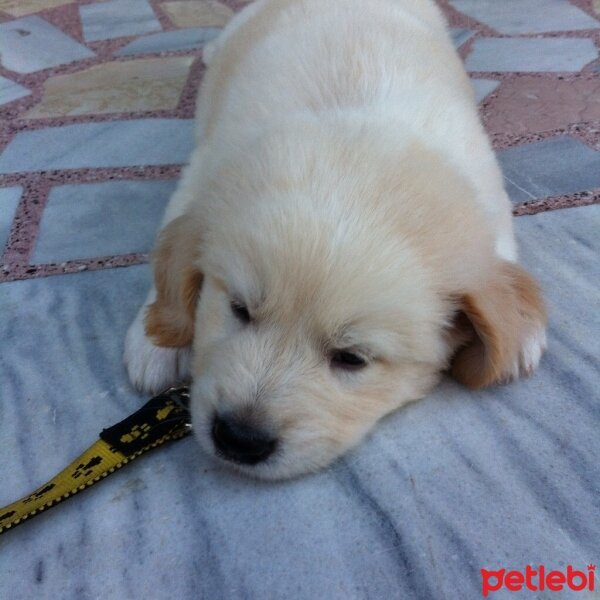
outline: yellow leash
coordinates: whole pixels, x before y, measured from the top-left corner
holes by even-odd
[[[189,393],[186,387],[169,389],[154,397],[140,409],[122,421],[102,431],[97,441],[66,468],[45,484],[27,496],[11,504],[0,509],[0,534],[1,534],[94,484],[144,453],[169,441],[180,439],[191,433],[191,424],[188,411]]]

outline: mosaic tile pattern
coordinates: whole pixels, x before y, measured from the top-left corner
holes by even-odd
[[[145,59],[108,63],[92,67],[74,73],[50,77],[45,83],[42,101],[25,115],[29,118],[38,118],[74,115],[175,109],[183,91],[194,57],[183,56]]]
[[[41,18],[36,15],[0,24],[0,62],[4,68],[19,73],[30,73],[94,56],[93,52]]]
[[[178,0],[174,1],[164,2],[161,6],[174,24],[179,27],[224,27],[233,15],[233,11],[227,6],[216,0],[201,0],[193,2],[186,0],[181,1]]]
[[[107,1],[84,5],[79,7],[84,37],[88,42],[148,33],[160,30],[161,26],[152,9],[151,5],[145,0],[109,0]]]
[[[515,38],[481,38],[474,42],[472,51],[466,61],[467,69],[471,71],[506,72],[573,72],[580,71],[585,65],[598,58],[598,51],[592,39],[568,38],[537,38],[533,39]]]
[[[0,105],[19,99],[32,93],[25,87],[5,77],[0,76]]]
[[[600,78],[567,80],[555,80],[533,76],[523,76],[504,83],[499,91],[496,109],[489,116],[486,124],[489,131],[495,133],[525,134],[529,131],[545,132],[565,128],[574,123],[600,121]]]
[[[175,181],[118,181],[91,184],[59,186],[52,188],[47,201],[31,263],[39,264],[110,255],[115,253],[124,254],[138,252],[150,253],[167,201],[175,187]]]
[[[13,139],[0,157],[0,173],[39,171],[51,169],[71,169],[184,163],[192,150],[192,120],[172,119],[136,119],[132,120],[75,124],[20,132]]]
[[[189,439],[131,467],[88,494],[10,534],[10,551],[0,553],[0,572],[13,600],[93,597],[264,598],[398,598],[480,598],[479,569],[486,566],[585,564],[600,560],[598,397],[600,327],[597,310],[600,240],[599,0],[438,0],[448,19],[453,41],[469,70],[483,121],[502,164],[516,216],[516,225],[524,264],[540,279],[550,306],[550,349],[538,373],[530,380],[474,395],[447,381],[431,397],[395,414],[359,449],[327,472],[286,485],[266,486],[239,479],[215,467]],[[149,283],[148,254],[161,212],[192,147],[194,97],[202,76],[201,49],[245,2],[241,0],[0,0],[0,315],[0,341],[11,351],[0,353],[0,382],[6,401],[0,403],[0,506],[35,487],[82,450],[103,427],[133,410],[143,400],[129,388],[121,361],[123,337]],[[111,554],[97,552],[110,540]]]
[[[25,16],[40,11],[71,3],[74,0],[0,0],[0,11],[3,11],[15,17]]]
[[[0,245],[3,247],[7,240],[15,214],[16,209],[22,193],[22,188],[17,186],[15,187],[0,188]]]
[[[481,22],[500,33],[510,35],[595,29],[600,27],[600,22],[579,8],[564,0],[449,0],[450,5],[467,15]]]
[[[500,82],[495,80],[481,79],[472,78],[471,82],[474,89],[476,98],[478,102],[480,102],[496,89],[500,84]]]
[[[463,28],[451,28],[450,33],[451,37],[456,48],[458,48],[464,44],[467,41],[472,38],[475,32],[469,29]]]
[[[581,142],[567,136],[562,136],[535,143],[521,145],[497,152],[503,169],[509,194],[513,201],[524,201],[574,193],[596,188],[600,189],[600,154]]]
[[[221,29],[213,27],[204,27],[200,28],[191,28],[154,34],[139,38],[126,45],[115,54],[118,56],[126,56],[138,54],[144,54],[197,49],[218,36]]]
[[[0,0],[0,10],[5,12],[14,17],[22,17],[43,10],[50,8],[54,8],[63,4],[68,4],[74,0]]]

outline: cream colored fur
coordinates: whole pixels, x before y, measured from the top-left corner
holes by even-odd
[[[507,380],[535,369],[545,344],[543,308],[535,282],[517,265],[510,207],[496,160],[480,123],[468,78],[451,44],[440,11],[428,0],[259,0],[238,14],[204,56],[209,65],[199,96],[197,114],[197,146],[168,207],[156,253],[156,285],[127,336],[125,358],[133,384],[146,391],[155,391],[189,375],[193,376],[192,407],[196,438],[213,455],[210,427],[215,411],[241,415],[278,436],[277,451],[264,463],[239,468],[249,474],[269,479],[289,477],[322,467],[356,444],[382,416],[428,393],[447,366],[468,386],[477,387]],[[357,350],[369,364],[353,373],[331,367],[331,352],[337,348]],[[231,299],[247,305],[253,321],[244,325],[231,312]],[[192,339],[190,373],[186,372]]]

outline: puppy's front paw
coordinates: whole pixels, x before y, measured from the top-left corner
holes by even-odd
[[[530,375],[537,367],[540,361],[542,355],[546,348],[546,333],[544,325],[540,326],[528,333],[522,344],[519,359],[519,366],[517,375]]]
[[[178,348],[168,348],[156,346],[146,335],[144,325],[144,317],[147,306],[143,306],[128,331],[125,342],[124,361],[131,383],[140,391],[150,394],[157,393],[170,386],[189,381],[189,366],[191,350],[189,346]]]

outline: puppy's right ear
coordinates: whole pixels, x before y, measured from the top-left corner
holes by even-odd
[[[199,257],[200,234],[197,223],[186,214],[173,220],[161,231],[153,257],[154,282],[156,289],[156,301],[148,307],[145,319],[145,327],[146,333],[156,345],[164,347],[182,347],[191,344],[193,338],[195,311],[203,277],[196,264]]]

